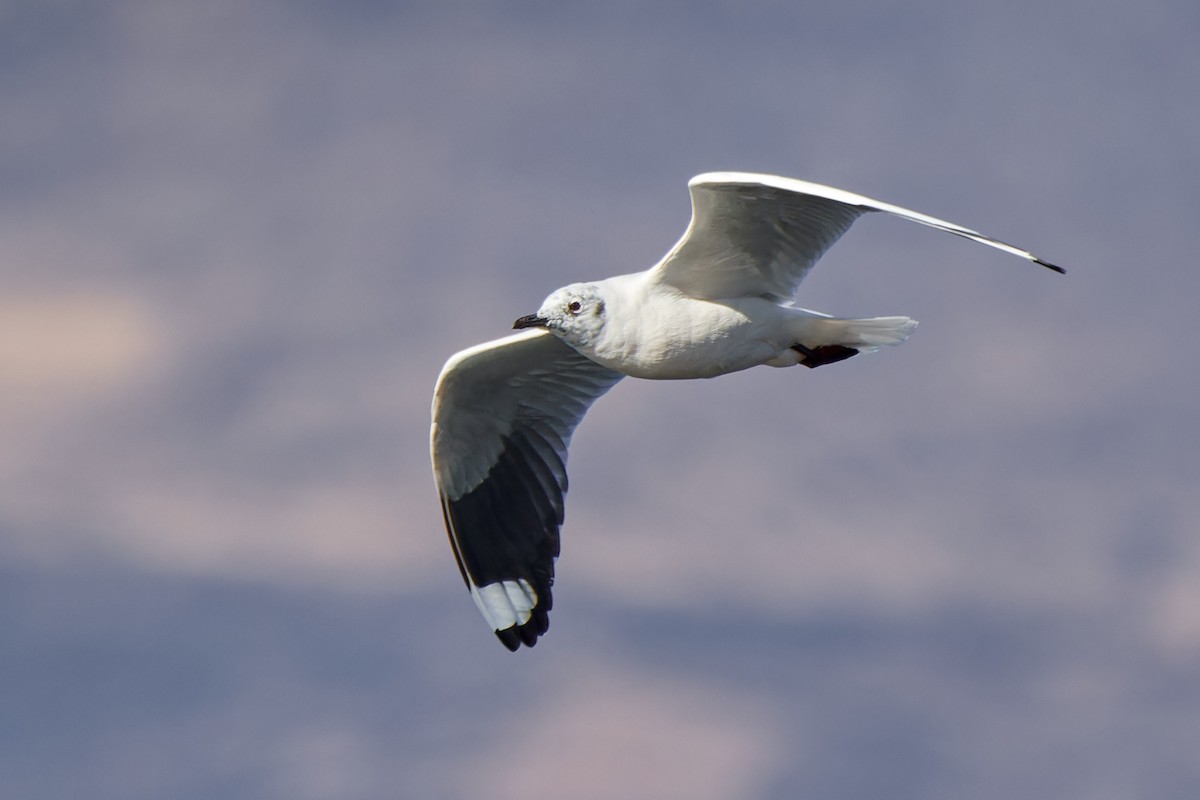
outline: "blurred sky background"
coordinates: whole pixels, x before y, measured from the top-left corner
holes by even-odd
[[[1190,798],[1200,792],[1200,388],[1195,347],[1200,160],[1200,7],[1193,1],[476,3],[292,2],[0,2],[0,796],[7,798],[530,798],[1092,798]],[[560,284],[650,267],[688,223],[687,178],[707,170],[758,170],[829,183],[975,227],[1068,267],[1067,277],[898,219],[863,218],[804,284],[799,304],[844,316],[910,314],[923,324],[906,346],[817,371],[760,369],[703,383],[624,382],[594,407],[577,434],[551,631],[536,649],[509,655],[488,631],[462,584],[446,541],[427,459],[432,383],[451,352],[504,333]]]

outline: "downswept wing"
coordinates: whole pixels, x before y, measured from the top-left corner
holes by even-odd
[[[571,435],[591,404],[624,376],[591,361],[543,330],[525,332],[464,350],[447,361],[435,388],[432,413],[431,449],[434,472],[452,549],[474,601],[503,644],[514,651],[523,643],[531,647],[548,627],[555,559],[559,554],[559,531],[564,519],[564,498],[568,484],[566,466]]]
[[[885,212],[1017,255],[1058,272],[1064,271],[1027,251],[959,225],[850,192],[810,182],[769,175],[730,172],[701,174],[689,182],[693,211],[691,221],[682,238],[653,270],[658,280],[694,297],[706,299],[759,296],[782,302],[790,301],[800,284],[819,258],[844,234],[858,217],[873,210]]]

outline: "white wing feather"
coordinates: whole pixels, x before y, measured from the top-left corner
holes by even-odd
[[[885,212],[999,249],[1059,272],[1063,270],[1022,249],[957,224],[840,189],[779,176],[729,172],[699,174],[689,182],[693,210],[692,219],[682,238],[653,270],[655,279],[694,297],[708,299],[759,296],[782,302],[789,301],[814,264],[861,215],[868,212]]]

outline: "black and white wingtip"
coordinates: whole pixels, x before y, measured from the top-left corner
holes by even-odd
[[[1066,274],[1066,269],[1038,258],[1035,257],[1030,259],[1035,263],[1060,274]]]
[[[530,582],[522,578],[515,580],[504,580],[478,587],[469,583],[471,595],[481,613],[490,625],[500,642],[511,651],[517,651],[522,644],[528,647],[535,646],[539,637],[547,632],[549,625],[549,612],[552,606],[552,594],[547,586],[538,592]]]

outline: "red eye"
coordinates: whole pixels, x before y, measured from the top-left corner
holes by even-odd
[[[578,314],[581,310],[581,303],[578,301],[573,301],[568,304],[568,311],[573,314]]]

